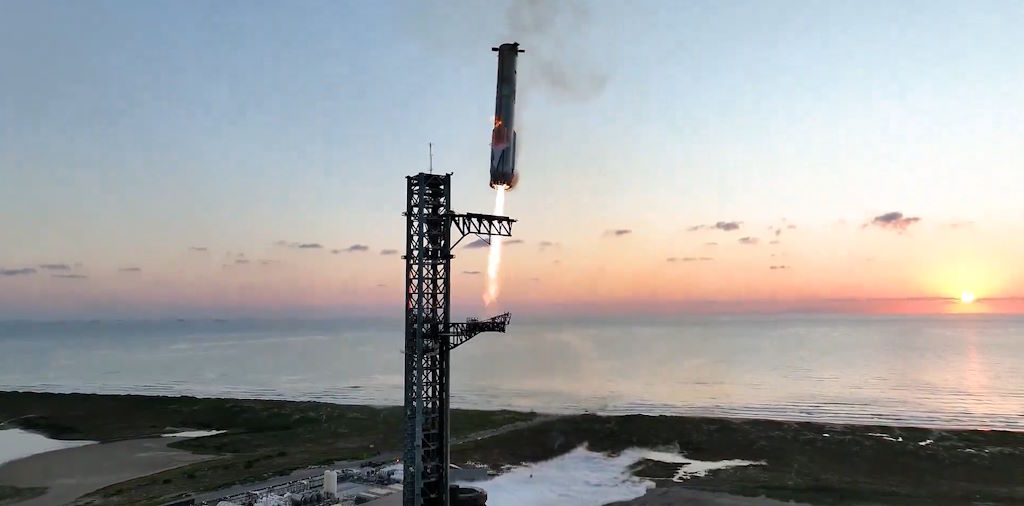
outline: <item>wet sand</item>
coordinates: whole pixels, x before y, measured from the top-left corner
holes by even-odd
[[[49,487],[45,494],[16,504],[20,506],[57,506],[69,503],[83,495],[106,486],[188,464],[214,458],[166,447],[170,444],[183,438],[163,437],[120,441],[72,448],[43,453],[6,463],[0,467],[0,485],[9,485],[19,487]]]

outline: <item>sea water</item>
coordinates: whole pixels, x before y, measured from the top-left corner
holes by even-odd
[[[505,334],[483,334],[453,351],[452,394],[455,407],[570,412],[676,414],[949,427],[1024,430],[1024,318],[1004,316],[871,316],[785,315],[514,320]],[[188,320],[107,322],[0,322],[0,390],[154,394],[314,400],[341,403],[396,405],[403,401],[403,328],[399,320],[342,319],[338,320]]]

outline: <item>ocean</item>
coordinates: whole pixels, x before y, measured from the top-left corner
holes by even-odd
[[[873,316],[787,315],[514,320],[506,334],[482,334],[453,352],[452,405],[463,408],[532,410],[555,413],[674,414],[1024,431],[1024,318],[1007,316]],[[262,320],[195,320],[62,322],[0,322],[0,390],[136,394],[311,400],[350,404],[396,405],[402,402],[403,382],[402,325],[400,320],[341,319],[308,321]]]

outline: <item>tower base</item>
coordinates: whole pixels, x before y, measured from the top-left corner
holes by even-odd
[[[485,506],[487,499],[487,493],[482,489],[474,487],[461,487],[457,485],[449,485],[449,496],[451,506]]]

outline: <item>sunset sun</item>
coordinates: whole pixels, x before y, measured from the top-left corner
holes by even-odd
[[[960,298],[961,303],[966,304],[970,304],[975,301],[975,297],[973,293],[964,291],[961,295]]]

